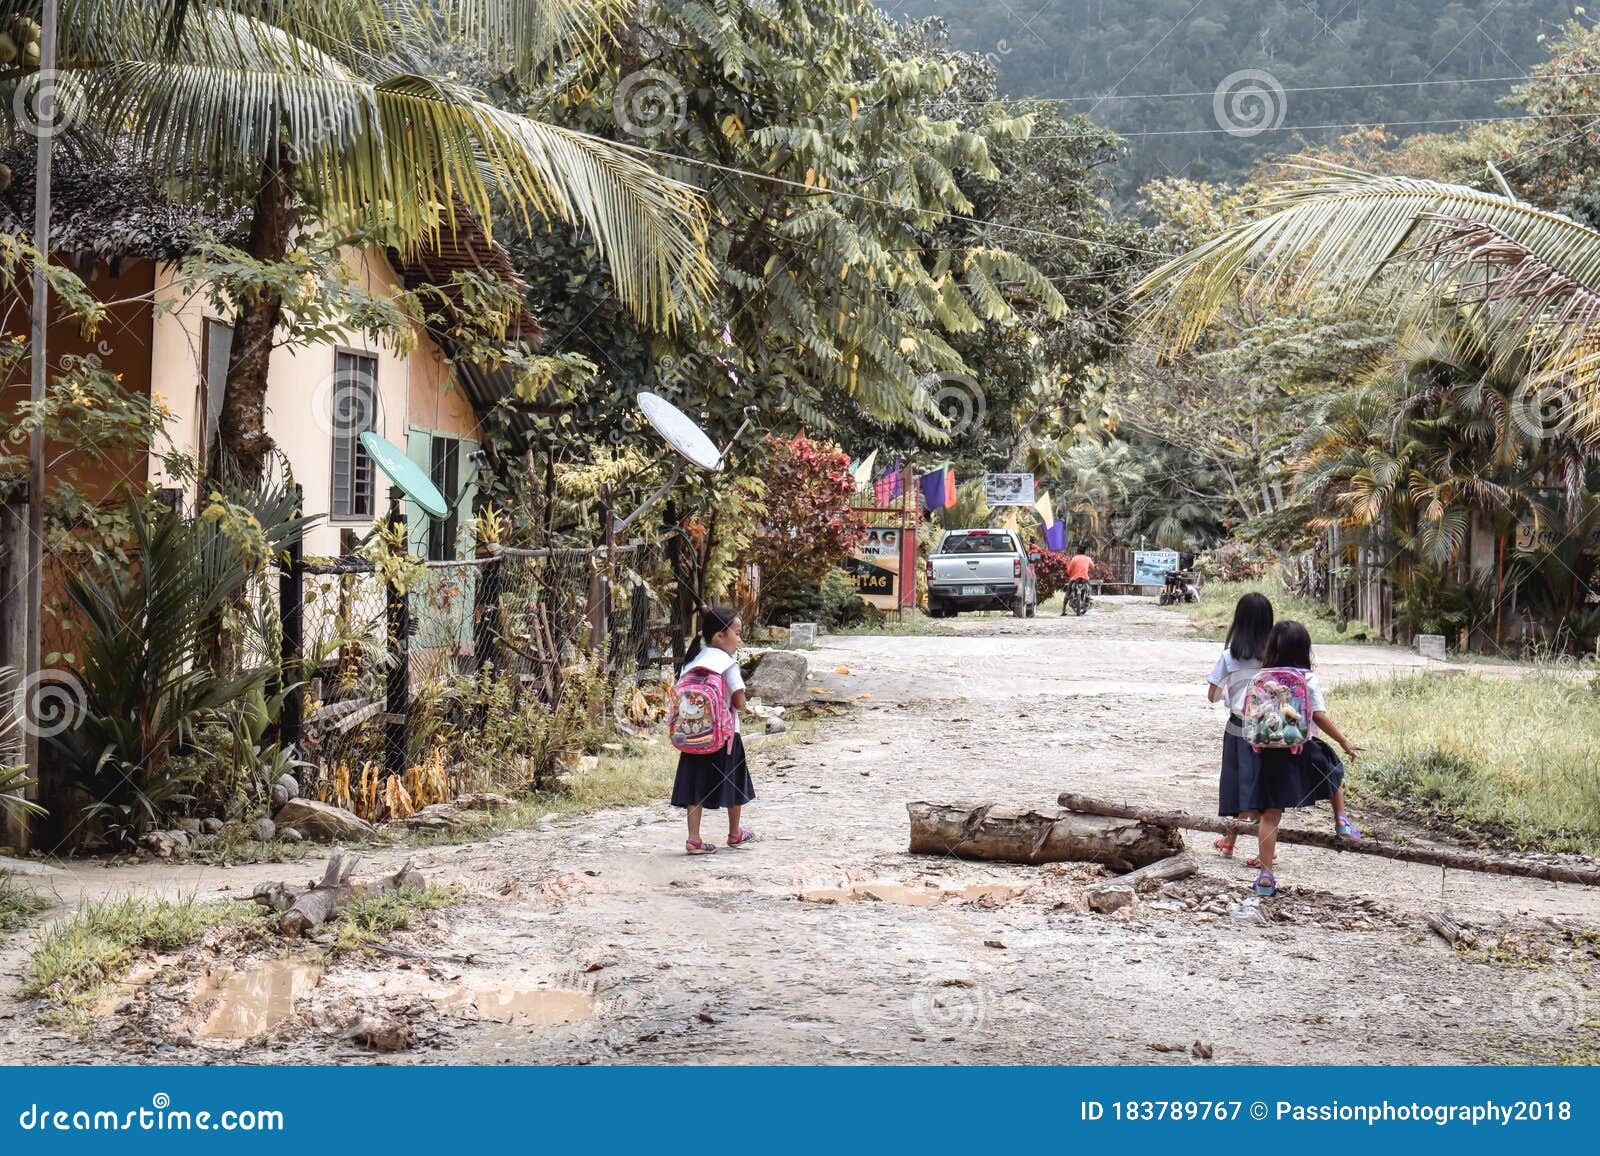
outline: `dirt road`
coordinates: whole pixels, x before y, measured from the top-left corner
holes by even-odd
[[[9,1060],[363,1062],[335,1029],[357,1010],[385,1009],[414,1024],[421,1045],[386,1062],[511,1063],[588,1062],[1192,1063],[1195,1040],[1229,1063],[1450,1063],[1561,1060],[1593,1047],[1597,988],[1578,951],[1531,970],[1460,958],[1425,929],[1423,915],[1447,907],[1477,924],[1550,935],[1552,920],[1600,926],[1600,892],[1285,847],[1281,897],[1259,905],[1248,896],[1252,871],[1213,855],[1209,835],[1189,837],[1203,874],[1129,913],[1083,914],[1079,868],[984,865],[907,856],[907,800],[978,800],[1049,807],[1062,789],[1210,813],[1223,718],[1202,692],[1216,644],[1195,639],[1178,616],[1143,602],[1107,601],[1083,618],[962,618],[944,635],[828,638],[810,655],[819,683],[862,700],[810,742],[755,756],[757,844],[701,858],[683,857],[681,815],[664,805],[596,814],[418,857],[432,878],[465,880],[475,900],[444,912],[412,948],[420,958],[335,965],[267,1036],[246,1042],[197,1038],[176,1009],[166,1030],[96,1031],[87,1042],[38,1031],[25,1004],[0,1001],[0,1045]],[[93,893],[149,879],[210,894],[223,877],[234,895],[284,867],[218,870],[151,868],[98,881],[89,867],[65,884]],[[1329,683],[1423,664],[1407,652],[1353,646],[1319,648],[1318,663]],[[1299,823],[1328,823],[1327,810],[1299,812]],[[17,974],[15,946],[0,967]]]

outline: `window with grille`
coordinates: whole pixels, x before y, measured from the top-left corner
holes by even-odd
[[[331,510],[333,517],[371,517],[374,512],[374,487],[373,464],[358,440],[360,434],[376,428],[377,387],[377,362],[375,356],[339,351],[336,356],[334,387],[332,393],[333,456]]]
[[[460,465],[460,439],[434,434],[431,439],[430,477],[452,509],[448,519],[431,519],[428,534],[428,559],[432,561],[446,561],[455,559],[458,525],[458,514],[454,506],[458,493]]]

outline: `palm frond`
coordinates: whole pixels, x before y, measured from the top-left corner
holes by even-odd
[[[1573,292],[1551,293],[1561,277],[1571,286],[1600,286],[1600,233],[1564,216],[1470,187],[1392,175],[1376,175],[1304,157],[1290,166],[1309,175],[1266,198],[1254,219],[1233,227],[1150,273],[1131,294],[1150,302],[1140,317],[1145,331],[1173,349],[1190,346],[1237,291],[1251,298],[1305,299],[1328,291],[1343,305],[1374,289],[1380,313],[1397,322],[1418,321],[1440,300],[1474,296],[1494,306],[1493,344],[1500,349],[1506,337],[1531,333],[1545,310],[1572,309]],[[1505,282],[1499,295],[1482,296],[1484,257],[1508,255],[1509,249],[1472,248],[1461,223],[1494,230],[1499,241],[1520,247],[1543,263],[1542,281],[1529,269]],[[1543,287],[1532,297],[1522,292],[1538,283]]]

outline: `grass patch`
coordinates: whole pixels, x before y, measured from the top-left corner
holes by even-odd
[[[1499,843],[1519,848],[1600,854],[1600,696],[1582,679],[1535,673],[1515,680],[1465,673],[1446,678],[1426,675],[1358,683],[1330,689],[1330,710],[1348,736],[1368,750],[1351,768],[1349,782],[1353,790],[1398,804],[1407,810],[1461,824]]]
[[[32,889],[17,885],[6,875],[0,873],[0,934],[16,930],[27,925],[37,915],[53,906],[51,901]]]
[[[822,639],[831,636],[864,636],[938,635],[954,633],[945,621],[931,618],[920,609],[912,608],[901,612],[902,616],[898,619],[887,616],[879,623],[866,623],[829,629]]]
[[[1293,594],[1274,576],[1257,581],[1205,583],[1200,602],[1176,604],[1172,609],[1188,618],[1202,634],[1220,640],[1225,637],[1238,599],[1247,593],[1263,593],[1271,600],[1276,620],[1296,620],[1306,626],[1314,644],[1348,643],[1374,641],[1371,630],[1365,623],[1353,620],[1343,632],[1328,606]]]
[[[260,923],[263,917],[261,907],[231,900],[199,902],[192,897],[176,902],[129,897],[86,904],[77,914],[45,930],[33,954],[20,993],[45,997],[66,1010],[76,1009],[92,1000],[100,987],[124,974],[138,951],[174,951],[191,944],[212,928]]]
[[[334,946],[341,949],[355,949],[370,943],[383,941],[393,932],[408,929],[418,914],[451,906],[462,900],[460,888],[431,884],[421,889],[407,889],[350,901],[338,911],[335,921],[336,936]]]

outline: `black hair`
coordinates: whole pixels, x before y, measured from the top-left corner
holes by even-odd
[[[710,647],[715,636],[729,628],[739,616],[736,609],[726,606],[719,606],[706,609],[702,614],[700,634],[703,645]]]
[[[1268,637],[1273,629],[1274,611],[1269,599],[1264,594],[1254,592],[1243,595],[1238,601],[1225,640],[1230,654],[1237,661],[1262,660],[1266,651]]]
[[[1263,665],[1269,667],[1286,667],[1310,669],[1312,665],[1310,636],[1306,627],[1296,621],[1284,620],[1276,624],[1268,637]]]

